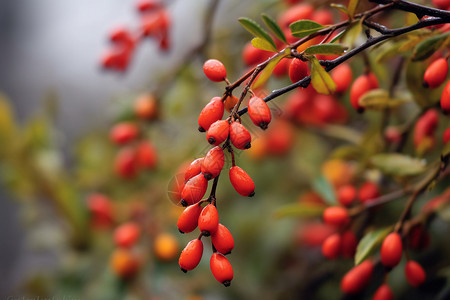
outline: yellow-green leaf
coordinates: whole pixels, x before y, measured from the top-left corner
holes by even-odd
[[[336,85],[329,74],[324,70],[317,59],[317,58],[313,57],[311,60],[311,83],[313,87],[318,93],[325,94],[332,94],[336,89]]]
[[[285,43],[287,43],[287,41],[284,33],[276,22],[276,21],[271,18],[267,15],[266,14],[262,14],[262,18],[264,22],[266,25],[277,38]]]
[[[387,108],[395,108],[400,106],[408,102],[407,100],[397,99],[392,99],[387,91],[382,89],[376,89],[368,92],[363,95],[359,100],[359,104],[365,108],[371,110],[383,110]]]
[[[353,24],[348,28],[345,30],[344,35],[342,39],[342,43],[346,46],[350,48],[353,46],[357,38],[358,38],[362,31],[362,25],[361,21],[360,21]]]
[[[258,37],[251,39],[251,44],[256,48],[263,50],[274,52],[278,51],[277,50],[277,49],[272,46],[272,44],[271,44],[265,40]]]
[[[259,75],[255,81],[254,82],[252,86],[253,89],[258,89],[256,88],[260,87],[265,84],[270,77],[273,71],[276,66],[286,55],[281,55],[271,60],[268,64]]]
[[[350,1],[348,5],[348,14],[352,19],[354,15],[359,4],[360,0],[350,0]]]
[[[431,56],[432,55],[437,51],[445,44],[446,40],[446,39],[450,37],[450,32],[446,33],[445,33],[434,36],[420,42],[415,48],[412,55],[411,60],[414,61],[419,61],[424,60]]]
[[[316,22],[309,20],[299,20],[289,25],[292,35],[299,38],[305,37],[321,29],[325,28],[324,26]]]
[[[325,55],[340,55],[344,53],[347,48],[348,47],[342,46],[344,45],[330,43],[326,43],[324,44],[318,45],[314,45],[307,48],[304,52],[308,54],[312,54],[314,55],[318,54]]]
[[[276,218],[291,217],[316,217],[321,216],[326,206],[322,204],[312,203],[296,203],[292,204],[289,204],[281,207],[276,211],[274,215]]]
[[[273,40],[270,36],[261,26],[251,19],[242,17],[238,19],[240,23],[245,29],[256,37],[260,38],[268,42],[268,43],[272,45],[276,52],[276,46]]]
[[[358,244],[356,251],[355,258],[355,265],[358,265],[374,253],[377,247],[391,231],[393,227],[386,227],[388,228],[383,228],[371,231],[364,236]]]
[[[372,165],[381,171],[385,174],[399,176],[413,176],[421,174],[426,170],[426,164],[424,160],[419,159],[411,157],[406,155],[395,153],[380,153],[382,154],[377,154],[371,157],[370,161]]]
[[[341,4],[333,3],[331,3],[330,6],[335,8],[344,13],[347,15],[349,15],[349,13],[347,7]]]

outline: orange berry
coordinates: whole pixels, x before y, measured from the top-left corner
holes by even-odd
[[[238,122],[232,122],[230,126],[230,140],[231,142],[236,148],[241,149],[249,149],[251,146],[251,136],[247,129],[246,130],[245,126]]]
[[[206,192],[208,183],[203,174],[198,174],[187,181],[181,193],[181,205],[185,206],[194,204],[201,200]]]
[[[151,143],[147,141],[142,141],[136,148],[136,154],[135,152],[137,166],[142,169],[152,169],[156,166],[157,162],[157,153],[155,148]]]
[[[381,261],[385,267],[392,268],[396,266],[400,262],[402,255],[402,242],[401,238],[399,234],[394,232],[388,235],[384,240],[382,244],[380,254],[381,252]]]
[[[345,185],[340,187],[337,191],[337,197],[340,204],[344,206],[348,206],[352,204],[352,203],[356,197],[356,192],[357,194],[356,188],[352,185]]]
[[[136,223],[132,222],[128,222],[123,224],[116,228],[114,232],[114,241],[117,246],[122,247],[128,248],[134,245],[137,241],[138,240],[141,233],[141,229],[140,228]]]
[[[156,99],[153,95],[149,94],[143,94],[137,98],[134,104],[134,111],[137,116],[142,119],[147,120],[151,120],[156,118],[158,114],[157,103]]]
[[[213,233],[211,234],[211,238],[213,245],[216,250],[224,255],[230,254],[234,247],[234,241],[233,237],[228,229],[223,225],[219,223],[217,230]]]
[[[266,102],[265,102],[260,98],[256,96],[254,96],[249,100],[248,109],[248,113],[250,118],[255,125],[259,126],[263,130],[267,129],[269,122],[270,124],[271,118],[271,112]]]
[[[122,278],[127,278],[131,277],[136,274],[138,270],[140,265],[139,260],[130,250],[120,248],[115,250],[111,256],[110,265],[114,273],[118,276]]]
[[[212,123],[216,122],[218,120],[222,119],[224,112],[224,104],[221,99],[220,97],[213,97],[208,104],[204,107],[199,116],[198,121],[199,127],[199,131],[204,132],[208,130]]]
[[[201,171],[204,176],[207,180],[209,180],[218,176],[223,168],[225,161],[224,153],[222,149],[223,148],[221,148],[217,146],[209,150],[204,159],[201,166]]]
[[[207,236],[213,234],[217,231],[219,223],[219,216],[217,210],[217,209],[213,204],[209,204],[203,208],[198,219],[198,226],[200,230],[203,234]]]
[[[227,139],[230,131],[230,125],[228,121],[226,120],[218,120],[211,125],[207,132],[207,136],[206,136],[208,143],[215,146],[219,145]]]
[[[322,253],[326,258],[331,259],[335,259],[339,256],[341,245],[341,236],[337,233],[336,233],[326,238],[322,245]]]
[[[444,112],[449,113],[450,111],[450,79],[446,84],[443,90],[441,95],[440,102],[441,107]]]
[[[446,59],[444,58],[440,58],[438,59],[437,59],[429,65],[424,74],[424,85],[425,85],[430,88],[435,88],[440,86],[445,80],[447,76],[448,70],[448,63]]]
[[[205,74],[211,81],[218,82],[223,81],[226,77],[227,74],[225,66],[218,60],[214,59],[210,59],[205,62],[203,66],[203,70]]]
[[[389,286],[390,285],[384,284],[377,289],[372,299],[373,300],[390,300],[394,299],[394,296]]]
[[[185,173],[184,178],[185,182],[186,182],[193,177],[201,173],[201,166],[203,162],[204,158],[203,157],[195,160],[190,164]]]
[[[333,207],[328,207],[323,213],[323,218],[325,222],[325,223],[336,226],[342,226],[346,224],[350,221],[347,209],[346,209],[342,207],[335,206]]]
[[[110,137],[111,141],[115,143],[115,144],[122,145],[127,143],[137,138],[137,137],[139,133],[137,126],[133,123],[129,122],[123,122],[117,124],[113,126],[110,132]]]
[[[244,196],[252,197],[255,193],[254,194],[255,187],[254,183],[250,176],[241,168],[237,166],[233,166],[230,170],[229,173],[230,181],[235,190],[241,195]]]
[[[239,100],[236,96],[232,95],[230,96],[228,96],[225,100],[225,104],[224,102],[225,109],[229,112],[231,112],[235,105],[237,104]]]
[[[166,233],[160,233],[155,238],[153,247],[155,256],[160,260],[165,261],[171,261],[175,259],[179,252],[179,244],[176,238],[172,234]]]
[[[336,85],[336,93],[341,94],[345,92],[350,86],[352,82],[353,78],[353,73],[351,68],[348,64],[344,63],[335,68],[331,73],[331,76],[333,80]]]
[[[308,68],[307,63],[297,58],[294,58],[291,62],[289,66],[289,77],[292,82],[295,83],[301,80],[308,75]]]
[[[177,225],[178,228],[181,233],[187,233],[191,232],[197,228],[198,224],[198,219],[203,208],[198,204],[194,204],[185,208],[185,209],[178,218]]]
[[[354,267],[348,272],[344,276],[341,281],[341,288],[344,293],[349,294],[354,294],[360,292],[367,286],[370,281],[373,271],[374,266],[371,260],[366,260],[358,265]]]
[[[227,287],[231,285],[231,281],[233,278],[233,271],[232,267],[230,263],[225,256],[217,252],[212,254],[210,261],[210,267],[214,277],[218,281]]]
[[[194,269],[199,263],[201,259],[203,252],[203,244],[201,240],[197,239],[190,241],[182,251],[180,256],[179,259],[179,264],[182,271],[186,273],[186,272]]]
[[[411,260],[406,263],[405,268],[405,275],[407,280],[413,287],[417,287],[421,285],[425,281],[426,277],[425,271],[424,270],[421,265],[414,261]]]

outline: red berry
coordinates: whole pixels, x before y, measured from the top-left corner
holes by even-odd
[[[219,216],[217,210],[217,209],[213,204],[209,204],[203,208],[198,219],[198,226],[200,230],[204,235],[208,235],[213,234],[217,231],[219,223]]]
[[[94,225],[101,227],[108,227],[112,224],[113,220],[113,209],[112,204],[110,199],[104,195],[100,194],[90,194],[87,201],[87,206],[93,218]]]
[[[203,174],[198,174],[187,181],[181,193],[181,205],[185,206],[194,204],[201,200],[206,192],[208,183],[206,179],[204,178]]]
[[[450,8],[450,1],[448,0],[432,0],[433,5],[440,9],[447,10]]]
[[[450,142],[450,127],[446,129],[444,130],[446,131],[444,131],[442,139],[443,139],[443,143],[446,144]]]
[[[252,197],[254,194],[255,186],[253,181],[249,175],[241,168],[237,166],[233,166],[230,170],[229,173],[230,181],[235,190],[241,195],[244,196]]]
[[[220,97],[215,97],[211,99],[211,100],[203,109],[200,114],[198,120],[199,127],[199,131],[203,132],[208,130],[212,123],[216,122],[218,120],[222,119],[224,112],[224,104],[221,99]]]
[[[116,174],[120,177],[126,179],[130,179],[137,175],[137,167],[136,154],[135,149],[129,147],[125,147],[127,148],[120,149],[115,158],[114,165],[114,169]]]
[[[187,169],[185,174],[184,177],[185,182],[186,182],[193,177],[201,173],[201,166],[203,162],[204,158],[203,157],[195,160],[191,163]]]
[[[445,80],[447,76],[448,70],[448,63],[446,59],[444,58],[439,58],[429,65],[425,72],[423,77],[425,85],[431,88],[435,88],[440,86]]]
[[[198,224],[198,219],[203,208],[198,204],[194,204],[185,208],[185,209],[178,218],[177,225],[178,228],[181,233],[187,233],[191,232],[197,228]]]
[[[393,126],[388,126],[385,131],[384,134],[386,140],[390,143],[400,143],[402,139],[402,136],[398,128]]]
[[[294,58],[291,62],[289,66],[289,77],[292,82],[295,83],[301,80],[308,75],[308,68],[307,63],[297,58]]]
[[[218,60],[214,59],[210,59],[205,62],[203,66],[203,70],[205,74],[211,81],[218,82],[223,81],[226,77],[227,73],[224,65]]]
[[[335,206],[333,207],[329,207],[323,212],[323,216],[325,223],[336,226],[342,226],[346,224],[350,221],[347,209],[346,209],[342,207]]]
[[[272,52],[263,50],[256,48],[249,42],[244,46],[242,54],[242,58],[244,62],[247,66],[252,66],[263,62],[269,58],[275,53]]]
[[[207,132],[207,137],[206,135],[207,140],[211,145],[215,145],[215,146],[219,145],[227,139],[230,131],[230,125],[228,121],[226,120],[218,120],[211,125]]]
[[[130,32],[124,27],[120,26],[115,28],[114,28],[110,31],[109,36],[109,38],[112,42],[125,43],[129,42],[132,38]]]
[[[313,21],[318,23],[322,25],[329,25],[334,23],[334,20],[333,15],[331,11],[327,9],[321,9],[315,11],[313,16],[312,19]]]
[[[335,259],[339,256],[341,245],[341,236],[337,233],[336,233],[326,238],[322,245],[322,253],[326,258],[331,259]]]
[[[420,225],[415,226],[410,230],[408,243],[411,248],[417,250],[422,250],[427,248],[430,244],[430,235],[425,230],[423,224],[418,224]]]
[[[265,102],[260,98],[256,96],[254,96],[249,100],[248,109],[248,113],[250,118],[254,124],[258,126],[264,130],[268,128],[267,127],[271,120],[271,112],[266,102]]]
[[[275,67],[273,71],[273,75],[278,78],[283,77],[287,74],[288,74],[289,68],[291,62],[290,59],[286,58],[283,58]]]
[[[336,85],[336,93],[341,94],[345,92],[350,86],[352,82],[353,78],[353,73],[351,68],[348,64],[344,63],[335,68],[331,73],[331,76],[333,80]]]
[[[212,254],[210,261],[210,267],[215,279],[227,287],[231,285],[231,281],[233,278],[233,270],[231,265],[227,258],[221,254],[216,252]]]
[[[359,112],[360,112],[364,111],[364,107],[362,107],[359,103],[360,98],[366,93],[371,90],[374,89],[378,88],[378,83],[376,78],[373,73],[371,73],[367,75],[362,75],[360,76],[354,81],[350,91],[350,101],[352,106]]]
[[[441,107],[444,112],[449,113],[450,111],[450,79],[446,84],[443,90],[441,95],[440,102]]]
[[[379,188],[378,187],[375,183],[368,181],[364,183],[363,183],[359,190],[358,194],[358,198],[360,202],[365,203],[367,203],[380,196]]]
[[[114,273],[118,276],[122,278],[129,278],[135,275],[138,271],[141,263],[139,257],[134,253],[127,249],[119,248],[115,249],[111,256],[110,261],[110,265]]]
[[[341,281],[341,288],[344,293],[350,294],[354,294],[360,292],[367,286],[370,281],[373,271],[374,267],[372,261],[366,260],[358,265],[354,267],[348,272],[344,276]]]
[[[421,116],[416,123],[414,129],[414,135],[413,140],[416,148],[420,147],[423,142],[428,138],[434,139],[434,134],[438,126],[439,120],[438,114],[435,110],[431,109]]]
[[[251,146],[251,136],[247,129],[246,130],[245,126],[238,122],[232,122],[230,126],[230,138],[231,142],[236,148],[241,149],[249,149]]]
[[[186,272],[194,269],[199,263],[201,259],[203,252],[203,244],[201,240],[197,239],[196,239],[189,242],[180,254],[179,263],[181,270],[186,273]]]
[[[138,136],[139,132],[139,131],[137,127],[134,123],[128,122],[122,122],[124,123],[119,123],[112,127],[111,131],[110,132],[110,140],[115,143],[119,145],[122,145],[127,143],[133,140]]]
[[[212,235],[211,233],[211,238],[214,248],[219,252],[225,255],[230,254],[234,247],[234,241],[233,237],[230,232],[224,225],[220,224],[219,224],[217,229]]]
[[[373,300],[390,300],[394,299],[394,296],[389,286],[390,285],[384,284],[377,289],[372,299]]]
[[[114,241],[117,246],[122,247],[128,248],[134,245],[137,241],[140,235],[141,231],[140,227],[136,224],[132,222],[128,222],[117,227],[114,233]]]
[[[349,258],[353,258],[355,254],[358,243],[358,241],[355,235],[352,231],[348,230],[342,234],[341,239],[341,255],[344,257]]]
[[[326,224],[320,223],[306,223],[299,226],[296,234],[296,238],[300,244],[312,247],[317,247],[322,245],[325,239],[336,232],[336,228],[332,226]]]
[[[425,281],[426,277],[425,271],[423,269],[421,265],[414,261],[411,260],[406,263],[405,270],[405,275],[407,280],[413,287],[417,287],[421,285]]]
[[[356,197],[356,192],[357,194],[356,188],[352,185],[345,185],[341,187],[340,187],[337,192],[337,197],[340,204],[344,206],[348,206],[352,204],[353,201]]]
[[[385,267],[392,268],[396,266],[400,261],[402,257],[402,242],[401,238],[399,234],[394,232],[388,235],[384,240],[382,244],[380,254],[381,252],[381,261]]]
[[[152,169],[156,166],[157,160],[157,154],[156,150],[153,145],[149,142],[147,141],[142,141],[136,148],[136,162],[139,168],[144,169]]]
[[[143,12],[147,11],[152,10],[159,7],[159,5],[156,1],[150,0],[140,0],[136,3],[136,7],[138,11]]]
[[[300,4],[290,8],[279,16],[278,20],[278,24],[280,24],[280,27],[283,29],[289,28],[289,25],[294,22],[300,20],[307,19],[311,19],[315,10],[315,9],[312,5],[306,4]]]
[[[209,180],[218,176],[223,168],[225,161],[224,153],[222,149],[223,148],[221,148],[217,146],[209,150],[204,159],[201,166],[201,171],[207,180]]]

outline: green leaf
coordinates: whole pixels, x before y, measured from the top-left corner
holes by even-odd
[[[352,19],[354,15],[359,4],[360,0],[350,0],[350,1],[348,5],[348,14]]]
[[[349,15],[347,7],[341,4],[333,3],[331,3],[330,6],[335,8],[344,13],[347,15]]]
[[[383,110],[387,108],[395,108],[400,106],[409,101],[398,99],[394,99],[390,98],[389,93],[385,90],[380,89],[376,89],[368,92],[363,95],[359,101],[359,104],[367,109],[374,110]]]
[[[358,38],[362,31],[362,22],[360,21],[353,24],[344,31],[344,35],[342,39],[342,43],[346,46],[350,48],[353,46],[357,38]]]
[[[337,203],[336,198],[333,187],[324,176],[319,176],[319,177],[315,179],[312,183],[312,187],[316,193],[317,192],[329,205],[334,205]]]
[[[256,89],[261,86],[265,84],[270,77],[273,71],[276,66],[283,58],[287,56],[286,54],[277,57],[271,60],[268,64],[259,75],[252,85],[252,89]]]
[[[411,176],[418,175],[426,171],[426,165],[424,161],[420,159],[414,158],[406,155],[395,153],[383,153],[372,156],[370,160],[371,164],[384,173],[389,175],[402,176]]]
[[[355,258],[355,265],[358,265],[374,253],[377,247],[391,231],[392,227],[378,229],[370,232],[365,235],[358,244],[356,251]]]
[[[271,18],[267,15],[266,14],[262,14],[262,18],[264,22],[266,25],[277,38],[285,43],[287,43],[287,41],[284,33],[276,22],[276,21]]]
[[[342,46],[344,45],[330,43],[327,43],[319,45],[314,45],[307,48],[304,52],[308,54],[313,54],[313,55],[317,54],[326,55],[339,55],[343,54],[347,47]]]
[[[428,58],[441,48],[441,46],[445,44],[446,40],[450,37],[450,32],[449,32],[438,35],[434,36],[433,36],[420,42],[414,49],[411,59],[413,61],[420,61],[424,60]]]
[[[283,206],[276,211],[274,215],[276,218],[291,217],[317,217],[322,215],[324,210],[326,207],[325,205],[314,203],[296,203]]]
[[[264,50],[273,52],[277,52],[277,49],[272,46],[272,44],[271,44],[265,40],[258,37],[251,39],[251,44],[256,48]]]
[[[245,29],[256,37],[260,38],[266,41],[272,45],[276,52],[276,46],[273,40],[267,32],[258,24],[254,21],[248,18],[242,17],[238,19],[241,24]]]
[[[311,83],[313,87],[318,93],[327,94],[332,94],[336,89],[336,85],[329,74],[324,70],[317,59],[317,58],[313,57],[311,60]]]
[[[338,159],[352,159],[359,160],[360,158],[364,156],[363,150],[360,147],[356,146],[341,146],[337,148],[331,153],[330,157]]]
[[[324,26],[320,24],[310,20],[300,20],[290,24],[289,26],[291,30],[292,35],[299,38],[305,37],[321,29],[325,28]]]

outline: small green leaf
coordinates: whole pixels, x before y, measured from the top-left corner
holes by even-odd
[[[334,205],[337,203],[336,199],[336,195],[335,195],[333,186],[331,185],[325,177],[321,176],[317,177],[312,183],[312,187],[316,193],[317,192],[329,205]]]
[[[404,176],[413,176],[418,175],[426,171],[426,165],[424,161],[420,159],[414,158],[406,155],[394,153],[383,153],[372,156],[370,160],[371,164],[384,173],[389,175]]]
[[[350,48],[353,46],[357,38],[358,38],[362,31],[362,22],[360,21],[355,23],[349,27],[344,31],[344,35],[342,39],[342,43],[346,46]]]
[[[262,14],[262,18],[264,22],[266,25],[277,38],[285,43],[287,43],[287,41],[284,33],[276,22],[276,21],[271,18],[267,15],[266,14]]]
[[[336,85],[329,74],[324,70],[317,59],[317,58],[313,57],[311,60],[311,83],[313,87],[318,93],[327,94],[332,94],[336,89]]]
[[[439,35],[433,36],[420,42],[414,49],[411,59],[413,61],[421,61],[426,59],[432,55],[437,51],[439,50],[441,46],[445,44],[446,39],[450,37],[450,32],[446,33],[444,33]]]
[[[314,203],[296,203],[283,206],[276,211],[274,215],[276,218],[291,217],[317,217],[322,215],[324,210],[326,207],[325,205]]]
[[[383,110],[387,108],[395,108],[400,106],[409,101],[398,99],[394,99],[390,98],[389,94],[386,90],[380,89],[376,89],[368,92],[363,95],[359,100],[359,104],[365,108],[371,110]]]
[[[290,24],[289,26],[291,30],[292,36],[300,38],[305,37],[321,29],[325,28],[324,26],[320,24],[310,20],[300,20]]]
[[[348,14],[352,19],[354,15],[359,4],[360,0],[350,0],[348,6]]]
[[[241,24],[245,29],[256,37],[260,38],[266,41],[272,45],[276,52],[276,46],[273,40],[267,32],[258,24],[254,21],[248,18],[247,18],[242,17],[238,19]]]
[[[267,51],[275,52],[277,51],[270,43],[265,40],[258,37],[251,39],[251,44],[256,48]]]
[[[335,8],[344,13],[347,15],[349,14],[348,11],[347,7],[341,4],[333,3],[331,3],[330,6]]]
[[[359,264],[369,257],[376,249],[376,248],[392,230],[392,227],[386,227],[388,228],[383,228],[372,231],[368,233],[362,238],[358,244],[356,251],[355,258],[355,265]]]
[[[345,46],[338,44],[327,43],[319,45],[314,45],[307,48],[304,52],[308,54],[313,54],[313,55],[317,54],[326,55],[339,55],[343,54],[347,47],[343,47]]]
[[[256,89],[261,86],[265,84],[270,77],[273,71],[276,66],[286,55],[281,55],[271,60],[268,64],[259,75],[252,85],[252,89]]]

